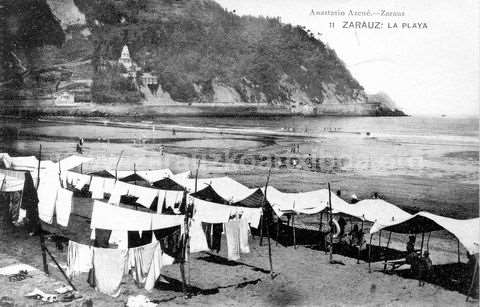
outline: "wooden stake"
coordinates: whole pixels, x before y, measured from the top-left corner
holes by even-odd
[[[471,283],[467,294],[466,300],[467,302],[470,296],[471,296],[473,288],[475,281],[476,276],[478,273],[478,269],[479,263],[478,265],[478,260],[475,256],[476,262],[475,260],[475,265],[473,274]]]
[[[292,227],[293,237],[293,241],[294,249],[298,248],[296,246],[296,235],[294,222],[295,220],[295,213],[293,213],[292,216]]]
[[[421,255],[423,252],[424,238],[424,232],[422,232],[421,248]]]
[[[388,251],[389,244],[391,240],[391,236],[392,232],[390,230],[389,235],[386,247],[387,253]],[[387,263],[387,257],[385,257],[384,264],[384,271],[386,271]]]
[[[320,215],[319,230],[319,238],[324,242],[322,230],[323,210],[321,213],[320,211]],[[319,242],[319,250],[321,247],[321,242]]]
[[[118,166],[119,164],[124,151],[122,150],[120,153],[119,157],[116,164],[115,171],[115,176],[117,182],[118,179]]]
[[[460,243],[458,239],[457,240],[457,262],[460,263]]]
[[[372,241],[373,235],[370,235],[370,240],[368,254],[368,261],[369,273],[371,273],[371,251]]]
[[[49,273],[45,249],[46,251],[45,240],[43,235],[43,231],[41,225],[41,221],[38,221],[39,225],[38,224],[40,242],[41,248],[42,257],[44,272],[48,275]],[[39,152],[38,164],[37,173],[37,185],[36,189],[38,192],[40,181],[41,158],[42,156],[42,145],[40,145]],[[38,205],[37,208],[37,214],[39,217],[38,210]]]
[[[269,220],[265,213],[265,206],[266,202],[267,190],[271,173],[271,169],[270,167],[268,174],[265,187],[263,200],[262,201],[262,209],[263,213],[262,216],[262,221],[266,215],[266,219],[264,224],[266,224],[266,229],[268,248],[269,261],[270,271],[270,275],[273,280],[274,277],[271,247],[269,228]],[[262,239],[262,235],[260,239],[261,241]]]
[[[276,228],[276,246],[278,246],[279,237],[280,225],[280,218],[277,219]]]
[[[427,239],[427,248],[426,246],[428,252],[429,250],[429,244],[431,233],[430,231]]]
[[[333,219],[331,199],[331,192],[330,183],[328,183],[329,201],[330,219],[330,227],[333,226]],[[331,229],[330,234],[330,251],[329,260],[331,264],[333,261],[333,229]]]

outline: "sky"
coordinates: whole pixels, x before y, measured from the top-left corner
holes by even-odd
[[[411,115],[438,116],[442,114],[455,117],[479,116],[480,66],[479,48],[480,44],[479,4],[477,0],[439,0],[435,1],[423,0],[279,0],[215,0],[230,11],[235,10],[237,15],[280,17],[282,22],[304,26],[335,50],[352,74],[364,87],[367,93],[385,92],[394,100],[399,108]],[[405,16],[390,17],[380,16],[348,16],[349,11],[369,10],[373,13],[380,10],[404,12]],[[343,21],[382,22],[382,29],[365,29],[343,28]],[[346,16],[321,16],[312,14],[312,10],[317,12],[329,10],[346,12]],[[402,29],[402,24],[415,22],[426,23],[427,29]],[[330,21],[335,23],[334,29],[329,27]],[[395,22],[399,28],[393,28]],[[388,22],[392,27],[388,29]]]

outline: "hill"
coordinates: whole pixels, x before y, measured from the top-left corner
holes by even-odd
[[[261,18],[235,15],[211,0],[71,0],[67,1],[49,0],[26,0],[19,3],[10,0],[7,15],[14,16],[22,9],[20,24],[40,32],[31,43],[22,45],[10,44],[4,48],[4,53],[10,56],[10,72],[21,63],[32,73],[21,78],[12,87],[11,76],[3,81],[9,83],[9,92],[3,88],[2,94],[26,96],[38,93],[53,94],[68,85],[68,90],[79,80],[83,81],[80,92],[85,90],[85,83],[89,84],[91,99],[97,103],[140,103],[145,100],[146,84],[142,84],[142,75],[147,73],[158,79],[160,89],[171,101],[179,103],[260,103],[290,107],[294,104],[299,113],[323,105],[367,104],[367,97],[362,87],[352,76],[335,52],[306,29],[282,23],[278,18]],[[132,60],[137,66],[134,77],[117,63],[124,46],[128,47]],[[11,35],[6,38],[10,42],[18,40],[13,30]],[[27,4],[43,8],[33,12]],[[42,27],[32,26],[31,23],[39,23]],[[11,57],[12,50],[18,59]]]

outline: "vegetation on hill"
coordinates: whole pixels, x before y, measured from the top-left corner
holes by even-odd
[[[164,91],[168,92],[174,100],[186,102],[197,101],[207,101],[212,94],[212,83],[217,82],[237,90],[245,101],[252,102],[261,101],[283,103],[291,96],[291,85],[304,91],[313,102],[321,103],[325,96],[324,84],[335,84],[335,91],[338,96],[345,97],[345,101],[356,98],[363,89],[351,75],[334,51],[302,28],[283,24],[276,18],[240,17],[225,10],[215,2],[204,0],[191,1],[183,0],[127,0],[123,1],[105,0],[75,0],[76,5],[86,15],[88,25],[93,29],[94,51],[95,62],[118,59],[123,45],[129,46],[133,60],[145,69],[157,75]]]
[[[169,93],[171,98],[180,102],[212,102],[217,85],[233,89],[244,102],[264,102],[276,104],[288,104],[300,96],[306,104],[365,102],[366,98],[362,87],[352,76],[336,53],[306,29],[282,23],[279,18],[267,18],[236,15],[210,0],[73,0],[85,19],[86,25],[71,24],[62,30],[58,19],[53,15],[45,0],[8,0],[6,14],[0,20],[8,29],[2,40],[9,42],[2,48],[2,55],[9,56],[12,49],[30,68],[37,66],[36,71],[23,78],[23,85],[42,86],[46,84],[50,87],[49,92],[54,91],[66,74],[81,79],[92,79],[91,95],[96,103],[127,102],[139,102],[144,98],[133,80],[122,77],[121,68],[116,63],[125,44],[129,47],[132,58],[143,70],[157,76],[163,90]],[[85,64],[59,69],[57,64],[87,61],[93,69],[88,69]],[[52,70],[61,80],[51,80]],[[19,75],[12,67],[5,68]],[[4,62],[15,63],[16,59]],[[86,29],[89,35],[82,35]]]

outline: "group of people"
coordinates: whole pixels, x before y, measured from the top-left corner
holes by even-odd
[[[408,243],[407,241],[406,250],[407,254],[406,259],[406,263],[411,266],[411,271],[413,274],[417,274],[419,281],[419,285],[422,286],[425,284],[425,280],[427,279],[432,269],[432,262],[429,256],[429,251],[427,250],[423,252],[423,255],[416,250],[415,249],[415,244],[416,238],[414,235],[410,235]]]

